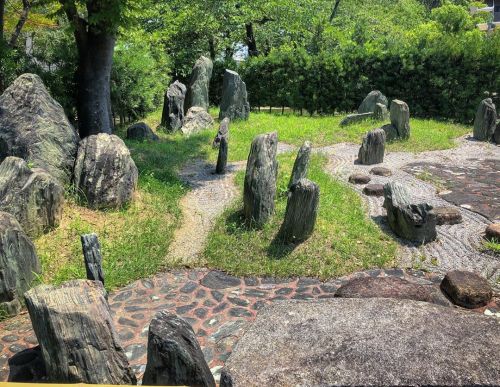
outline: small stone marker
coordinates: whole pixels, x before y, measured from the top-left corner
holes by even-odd
[[[379,90],[373,90],[368,94],[362,102],[358,109],[358,113],[362,113],[375,112],[377,103],[386,107],[387,112],[388,100]]]
[[[220,107],[219,119],[228,118],[232,121],[237,120],[247,120],[249,115],[250,109],[247,94],[246,85],[238,74],[234,71],[226,69],[224,75],[222,89],[222,97]]]
[[[473,137],[478,140],[483,141],[489,141],[493,140],[493,136],[495,132],[496,128],[496,121],[497,117],[496,108],[491,98],[487,98],[482,100],[479,106],[475,117],[474,124]]]
[[[486,279],[473,272],[455,270],[447,273],[441,283],[441,288],[451,299],[457,305],[467,308],[472,309],[484,306],[491,300],[493,293],[491,286]]]
[[[485,238],[491,241],[496,240],[497,243],[500,243],[500,223],[496,223],[488,225],[485,231]]]
[[[369,184],[364,187],[363,192],[365,194],[368,196],[374,196],[379,197],[384,196],[384,185],[382,184]]]
[[[297,183],[300,179],[307,178],[309,164],[312,147],[311,149],[311,143],[307,140],[301,147],[298,152],[297,156],[295,160],[292,172],[288,186],[289,190],[293,184]]]
[[[383,162],[385,150],[386,135],[384,129],[376,129],[369,132],[363,137],[362,144],[359,150],[358,155],[358,159],[361,164],[366,165],[378,164]]]
[[[189,323],[175,315],[162,311],[156,314],[149,327],[147,363],[142,385],[181,385],[201,387],[215,387],[215,382],[211,372],[206,362],[194,332]]]
[[[104,288],[100,282],[84,280],[72,280],[58,286],[42,285],[32,289],[25,294],[26,303],[34,330],[42,351],[49,382],[68,383],[109,384],[136,384],[136,378],[130,367],[126,356],[118,341],[118,337],[113,328],[113,320],[107,303],[104,296]]]
[[[228,152],[228,146],[226,137],[222,137],[220,141],[219,151],[218,156],[216,168],[216,173],[219,174],[224,174],[226,169],[227,164]]]
[[[102,258],[100,244],[98,238],[96,234],[92,233],[93,234],[87,234],[81,235],[81,241],[85,264],[87,277],[88,280],[99,281],[104,285],[104,273],[102,267]]]
[[[319,197],[320,191],[318,185],[306,179],[301,179],[290,187],[290,194],[288,198],[284,221],[279,231],[278,238],[286,243],[291,243],[302,242],[310,237],[314,229],[316,221],[319,202]]]
[[[184,105],[187,89],[185,85],[178,81],[175,81],[168,89],[164,97],[164,103],[161,122],[161,126],[168,131],[173,132],[180,130],[184,122]]]
[[[367,175],[365,175],[361,173],[355,173],[351,175],[350,174],[348,181],[353,184],[367,184],[371,181],[371,177]]]
[[[201,56],[196,62],[192,70],[190,81],[186,92],[186,96],[184,106],[184,111],[186,114],[191,107],[200,107],[207,111],[209,106],[209,86],[212,75],[213,67],[213,63],[208,57]]]
[[[130,126],[127,130],[127,139],[135,140],[140,141],[158,141],[159,138],[146,123],[140,122]]]
[[[390,169],[383,167],[375,167],[370,170],[370,174],[381,176],[388,177],[392,175],[392,171]]]
[[[436,239],[437,235],[436,229],[437,217],[430,211],[434,208],[426,203],[420,203],[416,204],[411,202],[410,193],[405,187],[396,182],[389,182],[384,187],[384,194],[385,198],[383,206],[387,211],[387,216],[389,225],[395,234],[403,238],[414,242],[423,243],[428,243]]]
[[[278,168],[278,164],[276,159],[278,139],[277,132],[259,135],[253,140],[247,162],[244,184],[244,191],[243,195],[244,203],[244,214],[247,225],[252,226],[260,227],[267,221],[274,211],[275,205],[274,201],[276,192],[276,185]]]
[[[463,221],[461,212],[457,208],[451,207],[433,207],[432,213],[436,216],[437,220],[437,225],[452,225],[462,223]]]
[[[373,114],[373,118],[377,120],[387,120],[389,117],[389,112],[386,104],[377,103],[375,106]]]
[[[229,133],[230,119],[226,117],[221,122],[216,136],[212,144],[213,147],[216,148],[218,147],[222,138],[225,137],[227,142],[229,138]]]

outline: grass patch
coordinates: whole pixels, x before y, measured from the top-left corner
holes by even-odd
[[[309,178],[319,184],[321,192],[319,213],[315,231],[310,239],[293,249],[286,245],[272,243],[284,217],[286,205],[286,190],[295,155],[290,153],[279,156],[279,169],[276,213],[269,223],[261,230],[250,230],[245,227],[241,215],[241,201],[223,214],[216,224],[208,239],[204,257],[209,266],[225,270],[236,275],[309,276],[315,276],[323,279],[342,275],[363,269],[389,266],[393,263],[396,252],[396,243],[379,229],[365,214],[361,200],[355,192],[323,171],[326,159],[318,154],[312,157],[309,174]],[[242,171],[237,177],[238,182],[241,187],[244,175]]]
[[[498,254],[500,254],[500,241],[492,240],[493,241],[487,240],[483,240],[482,243],[482,247],[484,251],[489,251]]]

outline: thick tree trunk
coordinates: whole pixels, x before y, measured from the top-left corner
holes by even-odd
[[[259,52],[258,51],[256,42],[253,29],[253,25],[251,22],[245,24],[246,34],[246,39],[248,50],[248,55],[251,57],[258,56]]]

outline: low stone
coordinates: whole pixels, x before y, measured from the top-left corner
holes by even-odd
[[[392,171],[390,169],[382,167],[375,167],[370,170],[370,174],[381,176],[388,177],[392,175]]]
[[[158,141],[159,138],[146,123],[140,122],[130,126],[127,130],[127,139],[139,141]]]
[[[225,138],[227,142],[229,139],[229,135],[230,119],[226,117],[221,121],[218,132],[214,139],[212,146],[215,148],[219,147],[222,138]]]
[[[478,140],[483,141],[492,141],[496,128],[496,121],[497,117],[496,108],[491,98],[487,98],[482,100],[477,110],[474,122],[473,137]]]
[[[156,314],[149,327],[147,355],[147,364],[143,379],[143,385],[183,385],[205,387],[215,387],[215,382],[192,328],[186,321],[172,314],[163,311]]]
[[[317,301],[281,301],[263,309],[233,350],[221,374],[220,387],[259,386],[352,386],[382,385],[387,386],[433,386],[500,385],[500,358],[497,351],[500,346],[500,325],[496,319],[474,313],[469,313],[424,302],[381,298],[363,299],[350,299],[337,298]]]
[[[387,106],[387,105],[381,103],[377,103],[375,106],[373,113],[373,118],[377,120],[387,120],[389,117],[389,112]]]
[[[461,212],[457,208],[451,207],[434,207],[431,212],[436,216],[437,221],[437,225],[452,225],[462,223],[463,221]]]
[[[232,276],[224,273],[220,271],[211,271],[205,275],[201,281],[200,281],[202,285],[211,289],[224,289],[232,287],[240,286],[241,280],[237,277]],[[213,291],[212,296],[219,302],[222,300],[223,294],[219,292]]]
[[[356,113],[347,115],[340,123],[340,126],[347,126],[356,123],[362,122],[368,119],[373,118],[373,113],[371,112],[367,112],[369,113]]]
[[[365,194],[368,196],[374,196],[379,197],[384,196],[384,185],[382,184],[369,184],[364,187],[363,192]]]
[[[30,168],[24,159],[13,157],[7,157],[0,165],[0,211],[4,211],[14,215],[21,225],[26,234],[32,237],[36,237],[57,227],[61,220],[64,201],[64,189],[59,180],[55,178],[44,170],[37,168]]]
[[[164,96],[164,102],[161,122],[160,126],[170,132],[175,132],[182,128],[184,121],[184,105],[187,89],[185,85],[178,81],[176,81],[170,85]]]
[[[80,144],[76,161],[74,181],[76,189],[90,208],[100,209],[119,208],[130,202],[136,187],[138,178],[138,171],[129,150],[121,139],[115,135],[99,134],[86,137]]]
[[[222,89],[222,95],[220,107],[219,119],[228,118],[232,121],[237,120],[247,120],[250,112],[250,107],[247,94],[246,85],[238,74],[234,71],[226,69],[224,75]]]
[[[362,144],[359,150],[358,155],[358,160],[360,164],[367,165],[382,163],[384,158],[386,137],[385,131],[382,129],[376,129],[369,132],[363,137]]]
[[[500,223],[496,223],[488,225],[485,231],[485,235],[486,239],[500,243]]]
[[[188,111],[185,117],[183,126],[182,126],[181,130],[184,135],[190,135],[195,134],[201,131],[210,127],[214,124],[214,121],[210,114],[202,107],[191,107]]]
[[[213,63],[209,58],[202,56],[196,61],[192,70],[189,84],[187,89],[184,107],[184,113],[188,112],[191,107],[200,107],[207,112],[209,105],[209,87],[213,69]]]
[[[365,175],[360,173],[356,173],[349,176],[349,182],[353,184],[368,184],[371,180],[371,178],[367,175]]]
[[[293,185],[297,183],[300,179],[304,179],[308,177],[307,176],[308,171],[311,152],[312,149],[310,141],[305,141],[299,150],[296,158],[294,164],[292,172],[288,186],[288,190]]]
[[[378,90],[373,90],[365,97],[358,109],[358,113],[363,113],[374,112],[376,109],[377,103],[387,108],[388,104],[388,99]]]
[[[493,293],[491,286],[486,279],[475,273],[466,271],[456,270],[447,273],[441,283],[441,288],[450,298],[454,303],[460,306],[471,309],[480,307],[486,305],[491,300]]]

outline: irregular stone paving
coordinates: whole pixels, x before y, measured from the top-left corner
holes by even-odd
[[[484,216],[470,210],[468,206],[457,207],[463,216],[463,224],[438,226],[438,240],[420,247],[396,237],[389,228],[385,220],[386,212],[382,206],[383,198],[363,195],[362,190],[365,185],[351,185],[365,200],[369,216],[398,241],[400,245],[399,267],[423,268],[443,274],[448,271],[458,269],[476,271],[489,279],[493,286],[497,287],[500,279],[500,258],[496,254],[480,249],[485,227],[492,222]],[[389,177],[370,175],[372,184],[384,184],[393,179],[408,187],[416,199],[426,201],[435,206],[454,206],[438,194],[434,185],[419,179],[405,170],[412,169],[412,165],[423,162],[447,165],[453,165],[457,168],[473,167],[482,168],[476,174],[476,177],[488,172],[487,168],[496,168],[500,159],[500,147],[488,143],[472,141],[462,137],[454,149],[439,151],[424,152],[416,154],[404,152],[387,152],[383,163],[376,165],[392,169],[393,175]],[[356,172],[367,174],[373,166],[360,165],[356,163],[359,146],[351,144],[338,144],[333,146],[317,149],[329,157],[328,171],[346,182],[349,175]],[[498,202],[498,171],[494,179],[477,179],[471,175],[468,182],[451,183],[456,196],[467,197],[471,209],[475,206],[474,196],[467,194],[468,183],[477,185],[483,194],[476,196],[478,203],[476,208],[490,206],[489,212],[494,212]],[[457,175],[448,172],[446,181],[453,182],[457,180]],[[483,198],[484,196],[494,198],[489,205]],[[449,195],[450,193],[443,190],[442,194]]]
[[[142,377],[145,367],[146,359],[148,324],[157,311],[166,310],[177,314],[186,319],[192,326],[197,336],[206,359],[214,375],[218,378],[221,367],[230,354],[233,347],[244,332],[248,323],[254,320],[258,311],[266,305],[279,300],[290,299],[306,300],[310,299],[331,298],[339,287],[354,278],[364,277],[393,276],[424,284],[438,284],[443,278],[439,275],[410,270],[406,271],[399,269],[373,270],[356,273],[339,279],[323,282],[313,278],[303,278],[279,279],[266,277],[260,278],[254,277],[240,278],[227,275],[221,272],[199,269],[163,273],[149,279],[139,280],[124,288],[109,294],[109,301],[117,332],[132,366],[138,377]],[[0,323],[0,381],[7,381],[10,373],[14,374],[25,364],[33,361],[32,351],[23,351],[37,345],[37,341],[32,330],[28,315],[24,314]],[[475,311],[500,317],[500,301],[497,297],[487,306]]]

